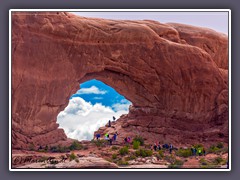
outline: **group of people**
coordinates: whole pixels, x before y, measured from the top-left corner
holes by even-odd
[[[202,149],[203,148],[198,148],[198,149],[194,147],[191,147],[191,149],[192,155],[196,156],[198,152],[199,157],[200,156],[204,155],[205,157],[206,153],[206,152],[204,148]]]
[[[113,144],[111,143],[117,140],[118,133],[116,131],[111,138],[109,134],[110,133],[106,133],[104,136],[104,139],[110,142],[108,143],[111,145]],[[102,135],[98,133],[97,135],[96,133],[96,139],[99,140],[101,136]]]
[[[116,131],[111,138],[109,134],[110,133],[107,133],[104,135],[104,139],[110,142],[109,143],[111,146],[112,144],[113,143],[111,142],[116,141],[118,134]],[[95,136],[97,140],[99,140],[101,136],[101,134],[97,133]],[[107,127],[108,125],[108,127],[112,127],[111,124],[111,120],[109,120],[108,123]],[[116,119],[113,115],[113,121],[117,120]]]
[[[109,144],[112,145],[112,143],[117,141],[118,132],[115,132],[112,136],[111,138],[109,134],[110,133],[106,133],[104,136],[104,140],[109,141]],[[123,140],[125,145],[126,144],[130,144],[131,142],[131,137],[127,136],[129,137],[125,137]],[[100,135],[99,133],[95,135],[97,141],[98,140],[101,138],[101,133]]]
[[[162,148],[167,149],[169,149],[169,153],[171,154],[173,149],[173,145],[171,143],[169,144],[163,144],[161,148],[161,142],[160,144],[160,142],[156,143],[153,144],[155,145],[151,145],[151,150],[157,151],[162,149]]]
[[[166,149],[168,149],[170,154],[171,154],[173,149],[178,150],[178,148],[174,147],[173,146],[170,142],[170,144],[164,144],[161,146],[160,142],[156,143],[153,143],[155,144],[150,146],[151,150],[157,151],[163,149],[161,148]],[[199,148],[191,147],[191,151],[193,156],[196,156],[198,154],[200,156],[204,155],[205,157],[206,153],[206,152],[204,148]]]

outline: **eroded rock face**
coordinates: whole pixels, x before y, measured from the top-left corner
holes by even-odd
[[[164,24],[154,21],[127,21],[99,19],[79,17],[69,13],[49,12],[27,12],[21,13],[13,12],[12,17],[12,148],[28,148],[29,143],[45,145],[68,139],[63,130],[59,129],[56,120],[57,114],[67,106],[70,96],[77,91],[80,83],[93,78],[100,80],[112,87],[132,102],[129,114],[120,121],[124,124],[120,130],[124,133],[132,132],[141,133],[148,139],[152,136],[158,138],[166,138],[184,143],[201,139],[206,141],[210,139],[214,141],[221,139],[227,142],[228,136],[228,37],[211,30],[179,24]]]

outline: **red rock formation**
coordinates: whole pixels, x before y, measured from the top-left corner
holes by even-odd
[[[66,140],[66,136],[56,123],[56,117],[67,105],[70,97],[78,88],[80,83],[93,78],[100,80],[109,85],[133,103],[128,115],[119,120],[122,126],[120,130],[123,133],[138,133],[143,134],[145,138],[167,139],[184,143],[195,141],[207,141],[228,140],[228,93],[227,74],[228,54],[227,49],[228,41],[227,37],[212,30],[177,24],[164,24],[154,21],[127,21],[99,19],[79,17],[69,13],[53,12],[13,12],[12,17],[12,125],[12,148],[27,148],[30,142],[43,145],[57,142],[61,140]]]

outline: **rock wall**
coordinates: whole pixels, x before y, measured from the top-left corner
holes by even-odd
[[[80,83],[93,78],[103,81],[131,101],[133,105],[130,110],[129,114],[118,121],[126,123],[120,129],[124,134],[136,128],[138,133],[143,133],[148,140],[151,136],[185,142],[194,140],[198,141],[200,136],[207,139],[227,141],[228,135],[228,37],[213,30],[179,24],[164,24],[149,20],[140,21],[116,20],[110,20],[80,17],[64,12],[12,12],[12,19],[12,99],[12,148],[27,149],[30,143],[45,145],[68,139],[63,130],[58,128],[56,117],[68,104],[70,96],[77,91]]]

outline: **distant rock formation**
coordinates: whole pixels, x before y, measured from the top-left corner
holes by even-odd
[[[45,145],[68,139],[63,130],[58,128],[56,121],[58,113],[67,106],[70,96],[78,90],[79,84],[93,78],[101,81],[109,85],[133,103],[129,113],[116,122],[121,135],[131,135],[140,134],[149,141],[162,140],[182,143],[220,141],[228,142],[228,37],[210,29],[180,24],[164,24],[150,20],[137,21],[127,20],[111,20],[80,17],[66,12],[12,12],[12,87],[11,91],[12,101],[12,147],[16,149],[27,149],[30,143],[36,145]]]

